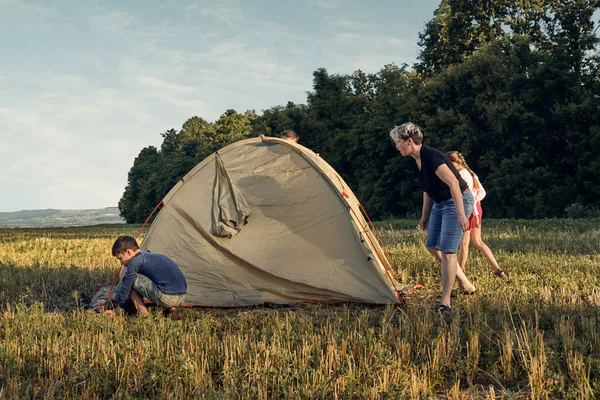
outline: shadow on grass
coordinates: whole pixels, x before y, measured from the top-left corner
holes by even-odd
[[[35,266],[25,267],[0,263],[0,304],[17,303],[28,305],[43,303],[46,312],[68,312],[77,308],[78,293],[90,295],[103,285],[113,283],[117,270],[109,268],[93,270],[76,266],[54,267]],[[480,303],[477,313],[486,314],[491,317],[504,319],[503,313],[512,314],[517,320],[521,314],[527,319],[533,318],[536,313],[542,324],[545,316],[568,316],[592,314],[597,317],[600,313],[600,309],[594,304],[583,304],[579,301],[574,306],[548,304],[531,298],[526,299],[525,304],[513,304],[509,308],[498,309],[493,305],[495,297],[499,298],[507,295],[499,291],[493,294],[483,292],[473,298],[461,297],[453,301],[454,312],[459,313],[466,317],[473,312],[471,302]],[[282,306],[270,304],[249,307],[227,308],[196,307],[189,309],[183,309],[183,319],[196,318],[203,314],[208,314],[217,318],[225,316],[282,314],[299,312],[313,315],[334,313],[368,313],[375,316],[385,312],[387,306],[347,303],[336,305],[300,303],[294,305]],[[395,315],[423,315],[435,305],[439,299],[439,288],[436,286],[422,289],[407,297],[407,305]],[[582,299],[585,303],[588,297],[582,291]]]
[[[493,251],[500,251],[510,254],[530,253],[544,255],[594,256],[600,254],[600,232],[598,228],[599,219],[585,220],[562,219],[546,220],[484,220],[482,235],[485,242]],[[417,222],[412,220],[379,221],[376,225],[385,241],[391,247],[398,243],[412,244],[418,247],[424,247],[426,233],[417,230]]]
[[[113,281],[117,271],[112,269],[103,269],[93,270],[76,266],[52,267],[37,266],[29,267],[23,267],[10,264],[0,264],[0,303],[21,303],[25,305],[31,305],[35,303],[43,303],[46,311],[56,311],[65,312],[75,309],[77,305],[75,292],[90,295],[100,287]]]

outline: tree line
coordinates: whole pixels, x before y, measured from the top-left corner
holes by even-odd
[[[600,56],[593,18],[600,7],[600,0],[443,0],[419,36],[420,53],[416,65],[384,65],[378,73],[367,74],[359,70],[347,75],[331,74],[322,67],[313,72],[313,90],[308,92],[306,104],[289,103],[272,107],[262,112],[228,110],[214,123],[195,116],[187,120],[180,130],[170,129],[160,135],[164,138],[160,148],[149,146],[140,151],[128,175],[128,183],[119,204],[121,215],[129,222],[142,222],[176,182],[205,157],[229,143],[261,134],[276,136],[284,129],[294,129],[300,136],[300,142],[318,153],[337,170],[350,186],[373,218],[414,217],[420,215],[422,196],[409,161],[399,156],[387,134],[393,126],[408,121],[420,124],[425,136],[425,143],[444,151],[459,150],[480,177],[488,193],[485,203],[486,214],[492,217],[513,218],[582,217],[596,214],[600,189]]]

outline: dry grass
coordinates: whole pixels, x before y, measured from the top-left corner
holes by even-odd
[[[440,287],[439,269],[423,247],[424,235],[415,229],[416,221],[394,221],[378,225],[397,266],[400,281],[422,283],[425,287],[410,296],[404,310],[381,306],[299,306],[277,309],[185,310],[180,321],[170,321],[155,311],[150,318],[102,318],[77,309],[74,292],[90,292],[112,279],[118,266],[108,250],[117,234],[134,234],[137,227],[123,225],[75,229],[0,230],[0,398],[130,398],[352,398],[592,398],[600,394],[600,234],[598,221],[486,221],[484,238],[511,279],[503,283],[493,276],[479,252],[473,250],[467,272],[479,289],[479,295],[456,298],[452,317],[446,320],[429,309],[438,299]]]

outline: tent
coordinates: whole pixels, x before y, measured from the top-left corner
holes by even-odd
[[[304,146],[281,139],[269,138],[266,142],[256,139],[241,140],[225,147],[203,160],[175,185],[162,201],[162,207],[143,240],[140,248],[169,256],[180,266],[188,283],[187,304],[198,306],[246,306],[266,303],[289,304],[308,301],[321,303],[354,302],[378,304],[397,304],[402,302],[390,272],[390,264],[360,211],[360,204],[350,189],[330,165]]]

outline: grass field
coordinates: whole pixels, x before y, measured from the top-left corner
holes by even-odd
[[[76,304],[77,292],[87,293],[112,280],[118,266],[108,251],[118,234],[136,234],[137,226],[118,225],[62,229],[0,229],[0,398],[259,398],[375,398],[600,398],[600,219],[531,221],[485,220],[484,238],[510,279],[503,282],[493,276],[482,255],[473,248],[466,272],[478,289],[478,295],[455,298],[451,318],[446,319],[431,310],[440,295],[440,269],[423,246],[424,234],[415,229],[416,221],[387,221],[377,225],[398,268],[397,277],[402,283],[420,283],[424,287],[407,297],[407,307],[350,305],[340,306],[304,305],[279,309],[251,308],[230,310],[198,309],[183,311],[179,320],[164,319],[156,309],[150,318],[104,317],[83,312]]]

